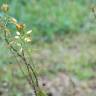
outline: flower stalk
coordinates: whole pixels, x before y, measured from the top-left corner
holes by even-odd
[[[32,56],[28,53],[28,49],[24,47],[28,44],[30,44],[30,43],[32,39],[31,40],[30,35],[32,31],[33,30],[30,30],[26,32],[25,28],[25,24],[20,23],[19,24],[15,18],[11,17],[8,14],[7,16],[8,9],[9,11],[9,6],[7,4],[3,4],[0,8],[4,15],[1,17],[0,18],[0,31],[4,32],[4,36],[6,44],[10,47],[8,47],[13,55],[16,57],[16,60],[19,65],[20,69],[25,77],[29,84],[33,88],[35,96],[46,96],[46,95],[41,89],[39,85],[37,74],[36,70],[34,66],[32,58],[29,56]],[[11,24],[16,27],[16,32],[13,33],[15,33],[15,37],[12,33],[14,31],[10,32],[12,31],[8,31],[11,29],[7,26],[10,24]],[[26,75],[28,76],[26,76],[24,71],[23,70],[23,66],[25,66],[28,74]],[[30,61],[28,57],[26,57],[26,53],[31,59],[31,63],[28,62]],[[23,63],[23,65],[21,65],[21,63],[17,58],[19,58]]]

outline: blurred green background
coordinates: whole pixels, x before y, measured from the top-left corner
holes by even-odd
[[[96,4],[96,0],[0,0],[0,5],[2,5],[2,3],[8,3],[10,7],[9,14],[14,17],[20,22],[25,23],[28,28],[33,30],[32,33],[33,42],[31,47],[28,48],[33,48],[33,51],[32,56],[36,64],[38,64],[39,68],[38,72],[41,77],[43,75],[52,78],[55,76],[57,77],[57,73],[59,72],[63,73],[66,71],[68,72],[69,76],[71,76],[77,80],[85,80],[86,82],[90,80],[96,81],[96,49],[96,21],[93,13],[92,12],[92,6]],[[2,81],[4,80],[9,82],[12,81],[13,87],[12,92],[9,96],[28,96],[23,94],[22,90],[24,91],[22,87],[20,92],[17,86],[22,85],[24,86],[25,82],[22,78],[20,70],[17,67],[15,59],[10,53],[4,41],[3,35],[4,34],[0,33],[0,63],[0,68],[1,66],[0,73],[0,80]],[[96,92],[95,95],[83,95],[86,96],[96,96]],[[15,78],[12,74],[16,74]],[[6,96],[8,95],[3,95]],[[15,73],[14,72],[15,69]]]
[[[85,25],[83,25],[86,20],[87,17],[90,13],[91,4],[96,2],[95,0],[58,0],[47,0],[49,1],[41,0],[8,0],[0,0],[1,3],[7,1],[9,3],[10,7],[10,14],[15,17],[15,18],[21,22],[22,22],[26,23],[29,28],[32,28],[33,32],[33,38],[37,40],[43,37],[43,39],[48,40],[54,39],[54,35],[59,34],[57,35],[61,35],[65,33],[74,32],[78,32],[82,31],[80,29]]]

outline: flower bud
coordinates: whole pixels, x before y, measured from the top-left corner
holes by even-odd
[[[17,24],[17,20],[15,18],[11,18],[10,22],[14,24]]]
[[[22,31],[24,29],[25,25],[23,24],[16,24],[16,28],[18,31]]]

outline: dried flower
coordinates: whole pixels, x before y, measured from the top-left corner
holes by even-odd
[[[24,29],[25,25],[23,24],[16,24],[16,28],[18,31],[22,31]]]
[[[1,7],[1,11],[5,12],[6,13],[9,9],[9,8],[8,4],[3,4]]]

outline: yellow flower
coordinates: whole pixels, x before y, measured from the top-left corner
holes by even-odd
[[[9,8],[8,4],[3,4],[1,7],[1,11],[5,12],[6,13],[9,9]]]

